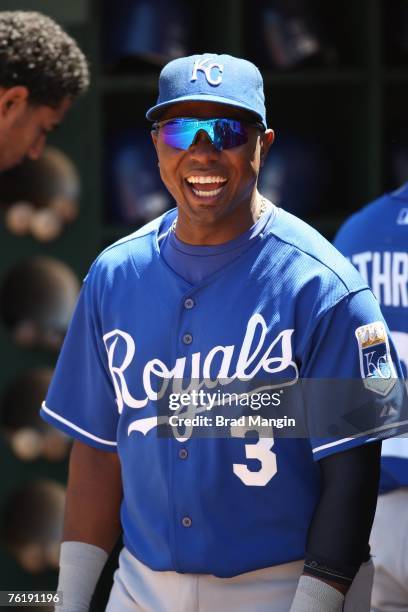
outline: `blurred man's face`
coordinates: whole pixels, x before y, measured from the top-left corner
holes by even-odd
[[[44,148],[48,134],[61,122],[72,103],[69,98],[65,98],[57,109],[44,105],[32,105],[28,100],[28,91],[23,87],[16,87],[9,89],[0,89],[0,172],[18,165],[26,158],[34,160],[39,158]]]

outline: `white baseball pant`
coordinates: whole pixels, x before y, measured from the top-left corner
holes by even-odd
[[[370,542],[375,570],[372,598],[372,612],[399,612],[408,611],[408,488],[401,488],[384,495],[379,496]]]
[[[114,581],[106,612],[284,612],[288,612],[297,587],[297,583],[303,569],[303,560],[245,573],[231,578],[220,578],[206,574],[182,574],[170,571],[162,572],[153,571],[139,561],[124,548],[119,556],[119,567],[115,574]],[[344,612],[369,612],[373,569],[370,561],[360,569],[346,598]]]

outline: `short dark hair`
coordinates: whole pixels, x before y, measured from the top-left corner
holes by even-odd
[[[28,88],[30,104],[58,107],[65,97],[74,98],[86,91],[89,85],[89,70],[87,60],[75,41],[52,19],[38,12],[20,11],[0,11],[0,87],[8,88],[20,85]]]

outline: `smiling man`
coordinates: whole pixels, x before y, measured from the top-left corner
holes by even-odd
[[[13,11],[0,12],[0,172],[9,169],[19,164],[26,158],[34,160],[38,159],[45,145],[48,134],[60,124],[75,98],[87,90],[89,83],[89,73],[86,59],[74,40],[51,19],[37,12]]]
[[[164,110],[159,122],[154,124],[153,139],[158,156],[161,176],[167,188],[178,204],[178,236],[185,242],[195,244],[219,244],[229,241],[241,234],[252,225],[263,200],[256,190],[259,168],[274,139],[274,133],[247,111],[215,102],[198,101],[194,102],[180,102]],[[173,140],[177,143],[178,133],[185,134],[185,141],[181,144],[189,149],[194,135],[195,146],[191,147],[189,155],[180,156],[180,149],[173,146]],[[208,119],[208,123],[198,121],[200,119]],[[241,155],[244,146],[246,155]]]
[[[41,415],[75,438],[71,458],[59,585],[65,599],[61,612],[86,612],[100,571],[123,526],[124,544],[107,611],[200,612],[331,612],[369,609],[372,570],[368,543],[377,495],[381,439],[406,427],[406,395],[397,392],[398,360],[375,298],[351,265],[313,229],[264,198],[257,190],[258,175],[275,135],[267,127],[262,78],[253,63],[226,55],[203,54],[174,60],[161,71],[158,103],[147,112],[163,182],[175,200],[175,208],[102,252],[89,271]],[[267,418],[259,425],[233,419],[222,419],[224,430],[200,435],[190,419],[184,429],[164,427],[174,402],[186,409],[170,414],[197,417],[204,428],[228,412],[227,395],[244,400],[270,400],[264,416],[283,415],[296,403],[307,420],[307,436],[280,433]],[[300,378],[329,380],[331,393],[325,397],[315,385],[308,394],[296,395]],[[359,427],[333,435],[336,412],[343,407],[346,417],[358,416]],[[367,394],[358,405],[347,379],[356,379]],[[383,417],[384,402],[393,401],[393,417]],[[342,387],[330,384],[333,379],[347,380]],[[282,412],[270,412],[276,403]]]

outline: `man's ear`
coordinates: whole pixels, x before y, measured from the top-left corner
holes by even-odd
[[[28,103],[29,93],[28,89],[23,86],[15,86],[10,88],[0,88],[0,116],[3,121],[13,120],[21,114],[26,108]]]
[[[275,135],[273,129],[268,129],[263,133],[261,135],[261,153],[260,151],[261,166],[263,166],[265,160],[270,148],[274,141]]]
[[[152,129],[154,130],[151,130],[151,135],[153,143],[157,154],[157,142],[158,136],[156,130]]]
[[[157,131],[153,129],[151,132],[151,135],[153,143],[155,148],[158,161],[157,166],[160,167],[159,157],[158,150],[158,136]]]

